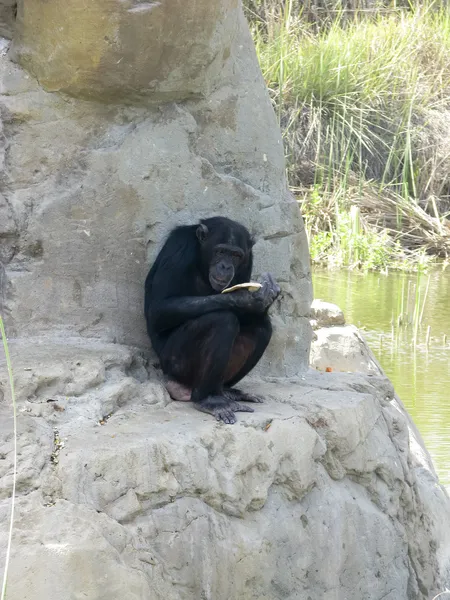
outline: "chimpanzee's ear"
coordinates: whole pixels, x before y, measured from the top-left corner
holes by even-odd
[[[201,244],[202,243],[205,242],[209,233],[209,231],[206,225],[202,223],[198,227],[196,231],[196,235]]]
[[[250,241],[250,249],[254,247],[252,246],[254,246],[256,242],[253,236],[251,236]]]

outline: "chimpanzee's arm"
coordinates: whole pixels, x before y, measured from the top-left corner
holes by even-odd
[[[151,320],[154,331],[159,333],[165,330],[177,327],[188,320],[197,318],[209,312],[226,310],[230,310],[236,312],[245,312],[251,309],[252,301],[250,297],[246,300],[242,297],[242,293],[238,292],[224,295],[218,294],[209,296],[193,297],[174,297],[162,300],[151,308]],[[240,297],[239,301],[237,298],[238,294]]]
[[[176,229],[172,232],[156,260],[147,278],[146,285],[145,312],[151,330],[156,333],[177,327],[188,320],[197,318],[208,312],[227,310],[240,314],[251,312],[263,314],[280,293],[280,289],[271,276],[266,274],[261,280],[262,286],[257,292],[250,292],[246,290],[229,293],[224,295],[214,294],[203,296],[198,296],[198,279],[200,275],[197,264],[195,227],[187,226]]]
[[[154,332],[159,332],[179,326],[187,320],[197,318],[209,312],[226,310],[241,314],[249,313],[260,314],[265,313],[280,293],[280,288],[269,273],[261,277],[262,288],[255,292],[250,292],[246,290],[237,291],[223,295],[218,294],[196,297],[174,297],[161,300],[151,307],[151,320]]]

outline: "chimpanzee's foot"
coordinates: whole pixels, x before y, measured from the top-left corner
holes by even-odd
[[[168,380],[165,382],[165,386],[168,392],[172,399],[178,401],[187,402],[191,401],[191,389],[178,382],[174,380]]]
[[[235,412],[254,412],[253,408],[247,406],[236,401],[230,400],[224,396],[210,396],[199,402],[195,402],[194,405],[198,410],[213,415],[218,421],[222,421],[227,424],[234,424],[236,421],[236,417]]]
[[[231,401],[244,402],[261,403],[264,401],[262,397],[244,392],[236,388],[228,388],[223,391],[225,397]]]

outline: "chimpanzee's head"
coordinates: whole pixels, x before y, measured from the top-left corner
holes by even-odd
[[[224,217],[214,217],[209,219],[202,220],[196,231],[200,246],[200,257],[202,273],[205,278],[210,284],[214,291],[220,292],[231,285],[248,282],[251,276],[252,266],[252,247],[254,243],[249,232],[243,225]]]

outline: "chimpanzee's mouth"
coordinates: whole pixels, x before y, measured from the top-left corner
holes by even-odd
[[[224,290],[224,289],[228,287],[232,279],[232,276],[230,279],[226,280],[222,280],[216,279],[213,275],[209,275],[209,280],[212,287],[215,291],[220,292]]]

